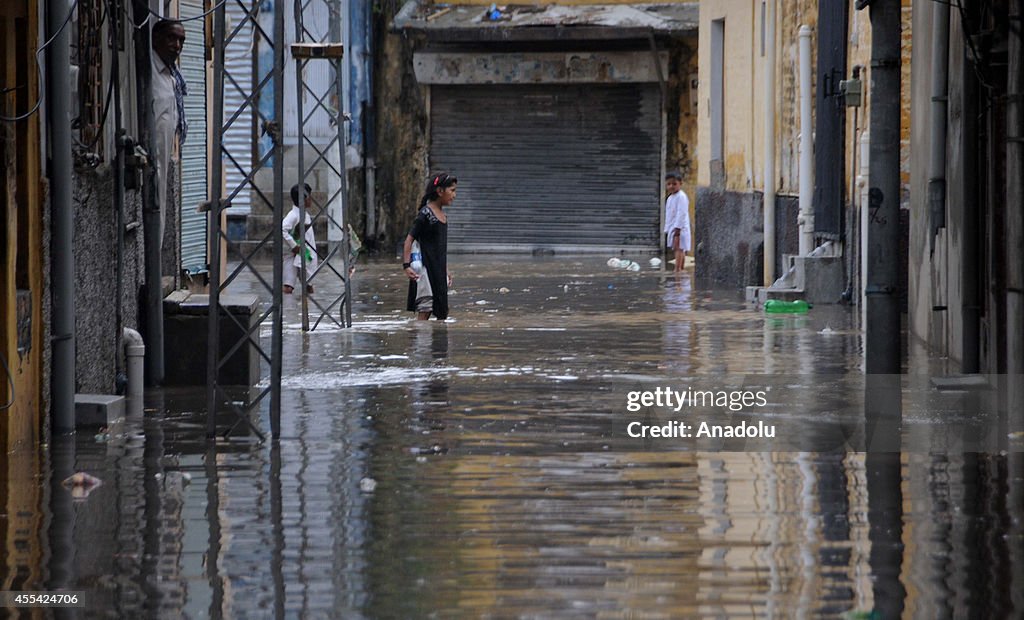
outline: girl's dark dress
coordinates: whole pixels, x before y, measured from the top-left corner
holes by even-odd
[[[433,299],[432,314],[440,320],[448,318],[447,269],[447,224],[440,222],[428,206],[424,205],[417,214],[409,234],[420,244],[422,260],[432,291]],[[416,300],[417,282],[410,279],[407,303],[407,310],[416,312]]]

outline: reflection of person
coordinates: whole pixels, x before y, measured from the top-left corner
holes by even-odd
[[[678,273],[682,271],[685,265],[685,255],[691,248],[691,240],[689,214],[689,201],[687,195],[681,190],[682,175],[677,171],[668,172],[665,179],[667,194],[665,206],[666,213],[665,222],[666,245],[673,250],[675,261],[675,272]]]
[[[440,321],[448,317],[448,289],[452,281],[447,269],[447,216],[443,208],[452,204],[456,196],[457,178],[447,173],[439,173],[432,176],[428,182],[420,207],[411,229],[404,242],[403,255],[403,268],[410,281],[407,304],[407,309],[417,313],[417,320],[427,320],[433,313]],[[422,270],[418,272],[410,265],[413,241],[420,243],[422,258]]]
[[[184,96],[188,94],[186,82],[176,66],[185,41],[185,29],[180,21],[161,19],[152,28],[151,81],[151,97],[156,131],[153,137],[153,157],[157,174],[156,178],[160,217],[160,239],[162,239],[167,209],[167,188],[170,170],[177,165],[176,151],[187,137],[187,126],[184,110]]]
[[[306,256],[307,293],[313,293],[313,285],[308,284],[308,280],[318,264],[318,257],[312,219],[307,211],[312,204],[311,187],[307,184],[303,184],[304,192],[303,208],[299,208],[299,194],[300,186],[296,185],[291,188],[291,196],[293,203],[293,207],[283,220],[281,225],[284,242],[289,249],[289,253],[284,260],[283,292],[288,295],[293,292],[297,279],[301,275],[302,255]],[[305,215],[305,244],[300,244],[299,221]]]

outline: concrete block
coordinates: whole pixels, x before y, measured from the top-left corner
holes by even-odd
[[[207,375],[209,295],[193,294],[184,299],[165,300],[164,324],[165,328],[165,385],[206,385]],[[219,348],[222,353],[226,353],[245,337],[246,331],[242,325],[252,331],[249,343],[242,346],[231,356],[220,370],[219,382],[224,385],[250,386],[258,383],[260,376],[260,356],[257,350],[259,339],[259,330],[255,329],[259,299],[252,295],[220,295],[220,303],[223,309],[219,323]]]
[[[806,294],[805,300],[813,304],[835,304],[840,302],[841,296],[847,286],[844,276],[843,261],[842,257],[797,257],[796,262],[798,271],[802,273],[802,278],[798,278],[803,284],[803,288]]]
[[[75,394],[75,414],[76,428],[85,427],[96,427],[107,426],[116,419],[123,418],[125,414],[125,397],[116,395],[88,394]]]

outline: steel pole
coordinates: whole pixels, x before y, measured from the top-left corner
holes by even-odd
[[[72,197],[71,114],[71,100],[66,94],[70,92],[70,36],[63,23],[69,12],[69,0],[46,0],[46,39],[53,38],[46,52],[46,111],[50,152],[49,178],[52,219],[51,271],[53,296],[53,345],[51,434],[56,435],[75,432],[75,381],[76,377],[75,324],[74,208]]]
[[[211,193],[208,227],[209,283],[207,357],[207,439],[213,439],[216,434],[216,415],[218,403],[217,382],[219,358],[219,299],[221,275],[220,270],[221,261],[220,222],[222,210],[222,185],[224,176],[223,153],[224,99],[226,9],[222,5],[214,13],[213,104],[212,119],[215,124],[212,132]]]

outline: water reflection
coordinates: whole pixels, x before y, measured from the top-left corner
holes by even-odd
[[[608,272],[602,260],[507,262],[461,257],[459,293],[452,296],[454,323],[414,323],[402,312],[404,289],[391,264],[360,269],[353,329],[300,333],[296,307],[286,319],[282,440],[260,445],[249,437],[206,443],[203,390],[178,389],[149,395],[146,417],[111,429],[109,440],[80,433],[70,449],[51,446],[53,475],[26,456],[8,453],[0,480],[6,505],[0,525],[5,547],[3,584],[31,589],[62,583],[90,592],[94,612],[129,617],[624,617],[837,616],[853,611],[933,617],[1012,617],[1020,615],[1021,517],[1019,455],[909,449],[882,454],[846,451],[841,437],[831,450],[715,451],[706,446],[622,441],[614,430],[625,418],[624,393],[635,386],[701,384],[736,375],[787,374],[794,381],[773,415],[800,428],[820,447],[819,418],[832,419],[862,396],[860,336],[844,308],[817,308],[802,318],[767,318],[748,309],[738,294],[693,290],[688,273],[677,279],[654,272]],[[949,398],[960,408],[986,408],[985,397],[972,393],[940,399],[908,379],[923,404],[908,406],[905,444],[936,445],[946,425],[959,424],[970,434],[987,432],[977,418],[946,415]],[[58,472],[86,471],[104,481],[84,502],[71,503],[65,489],[51,484],[51,505],[40,509],[39,480],[60,480]],[[265,413],[251,421],[262,431],[270,425]],[[227,412],[218,427],[234,423]]]

